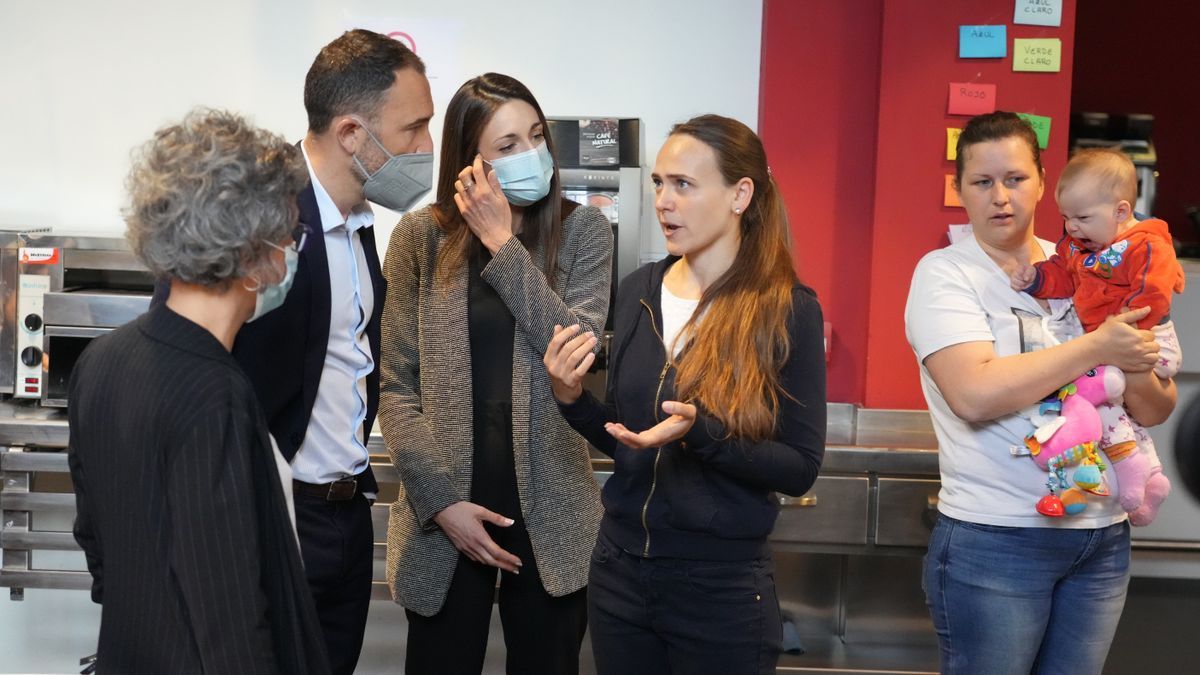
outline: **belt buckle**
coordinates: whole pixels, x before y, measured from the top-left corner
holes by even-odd
[[[353,498],[357,491],[357,480],[353,477],[345,477],[330,483],[328,492],[326,496],[326,501],[345,501]]]

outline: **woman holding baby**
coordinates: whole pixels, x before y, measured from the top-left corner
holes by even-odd
[[[972,226],[973,236],[924,256],[914,274],[905,315],[907,337],[918,358],[921,382],[938,438],[941,479],[938,520],[925,561],[923,585],[940,642],[942,673],[1101,672],[1123,607],[1129,576],[1130,545],[1128,517],[1117,496],[1090,498],[1081,512],[1069,517],[1049,518],[1033,508],[1046,491],[1047,474],[1024,454],[1025,439],[1035,428],[1027,411],[1064,385],[1105,363],[1126,373],[1125,408],[1145,426],[1160,423],[1176,404],[1174,383],[1154,376],[1159,350],[1152,332],[1135,327],[1149,308],[1119,313],[1085,334],[1070,298],[1039,299],[1014,289],[1009,273],[1049,259],[1056,247],[1034,235],[1034,211],[1046,188],[1035,131],[1014,113],[996,112],[971,119],[959,138],[955,184]]]

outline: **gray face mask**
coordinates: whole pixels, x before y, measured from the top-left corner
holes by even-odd
[[[356,154],[353,158],[356,167],[366,179],[363,186],[365,198],[376,204],[395,211],[407,211],[431,190],[433,182],[433,152],[392,155],[361,120],[356,120],[368,134],[371,139],[389,159],[373,174],[368,173]]]

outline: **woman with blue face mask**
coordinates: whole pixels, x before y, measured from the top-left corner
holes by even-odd
[[[300,557],[292,514],[291,471],[273,442],[252,384],[229,352],[242,325],[279,306],[287,292],[306,230],[297,223],[296,197],[310,179],[299,149],[279,136],[255,128],[233,113],[202,109],[161,130],[139,151],[128,179],[127,237],[135,254],[156,277],[170,283],[171,295],[134,321],[90,342],[73,370],[70,386],[70,466],[77,497],[75,536],[84,551],[93,580],[92,597],[102,605],[97,672],[329,673],[325,645]]]
[[[406,673],[479,673],[482,669],[499,572],[499,601],[509,673],[575,673],[586,622],[586,587],[589,557],[602,512],[585,442],[559,416],[541,358],[556,326],[578,325],[598,335],[606,319],[611,276],[612,226],[597,208],[578,206],[562,198],[546,118],[529,90],[514,78],[490,72],[466,82],[446,108],[436,204],[407,215],[394,230],[384,264],[387,292],[382,331],[380,423],[402,484],[388,521],[387,577],[395,600],[406,608],[409,621]]]

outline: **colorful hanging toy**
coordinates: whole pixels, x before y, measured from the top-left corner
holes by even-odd
[[[1110,401],[1119,401],[1124,389],[1124,376],[1117,368],[1101,366],[1086,373],[1061,389],[1041,404],[1036,422],[1041,425],[1025,438],[1025,444],[1037,465],[1047,471],[1048,494],[1037,501],[1036,510],[1045,516],[1058,517],[1080,513],[1086,506],[1086,494],[1109,496],[1105,473],[1107,468],[1097,452],[1102,436],[1103,429],[1097,406]],[[1066,476],[1066,468],[1077,465],[1070,485]]]

